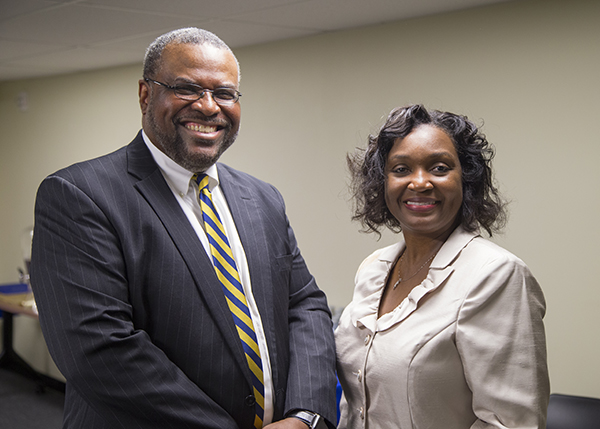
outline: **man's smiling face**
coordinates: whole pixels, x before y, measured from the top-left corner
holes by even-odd
[[[139,95],[143,117],[142,121],[144,130],[150,139],[158,148],[183,167],[192,172],[202,172],[215,163],[226,149],[234,143],[240,126],[241,110],[239,101],[231,105],[222,106],[216,103],[210,93],[205,93],[203,97],[195,101],[183,100],[175,96],[173,91],[151,81],[140,80]],[[227,88],[238,89],[238,66],[232,52],[209,45],[181,44],[173,44],[166,47],[163,52],[157,76],[147,76],[148,78],[172,86],[178,86],[192,83],[206,89]]]

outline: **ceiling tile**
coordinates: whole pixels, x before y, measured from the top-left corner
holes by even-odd
[[[0,81],[14,79],[21,71],[18,67],[25,67],[19,77],[39,76],[140,62],[147,46],[158,36],[170,30],[187,26],[197,26],[214,32],[233,48],[361,26],[491,4],[509,0],[242,0],[0,0]]]
[[[74,4],[58,8],[18,17],[3,23],[0,27],[0,37],[14,40],[43,42],[49,40],[58,43],[74,45],[81,45],[147,32],[152,30],[168,28],[178,28],[181,24],[181,18],[113,10],[101,9]]]
[[[101,7],[108,7],[128,10],[128,9],[168,15],[191,16],[196,16],[201,19],[221,18],[251,11],[257,11],[288,4],[297,3],[303,0],[230,0],[226,1],[170,0],[170,1],[158,0],[84,0],[82,4],[93,5]]]
[[[28,66],[40,68],[44,67],[52,70],[71,71],[89,70],[135,63],[143,58],[143,51],[138,58],[134,58],[130,52],[108,51],[96,49],[84,48],[75,48],[32,57],[16,59],[5,63],[4,65],[17,66]]]
[[[329,31],[368,25],[442,12],[449,10],[464,8],[488,2],[499,2],[495,0],[454,0],[450,3],[446,0],[433,0],[416,2],[411,0],[309,0],[260,11],[256,11],[240,14],[235,18],[242,21],[264,24],[274,24],[296,28],[325,30]]]
[[[27,0],[11,1],[3,0],[0,10],[0,22],[13,17],[32,12],[36,10],[43,9],[60,4],[60,1],[56,0]]]

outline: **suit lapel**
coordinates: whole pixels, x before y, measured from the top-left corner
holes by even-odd
[[[136,139],[127,147],[129,173],[140,180],[134,186],[146,200],[160,219],[190,271],[200,295],[204,299],[206,307],[213,317],[227,343],[244,372],[249,383],[251,384],[251,376],[238,333],[223,293],[221,284],[216,276],[214,268],[207,255],[205,250],[185,214],[181,209],[144,142],[139,133]]]

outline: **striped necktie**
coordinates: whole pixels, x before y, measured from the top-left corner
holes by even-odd
[[[256,414],[254,424],[255,429],[262,428],[264,412],[264,392],[262,364],[256,336],[254,329],[247,302],[230,246],[223,226],[212,200],[212,196],[208,187],[209,177],[204,174],[194,175],[192,179],[198,184],[199,191],[198,196],[202,212],[203,219],[212,257],[212,261],[217,275],[221,283],[227,303],[232,314],[246,357],[252,376],[254,396],[256,400]]]

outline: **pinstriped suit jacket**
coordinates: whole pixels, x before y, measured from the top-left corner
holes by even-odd
[[[64,428],[90,429],[103,428],[252,428],[254,410],[250,374],[238,335],[213,268],[197,236],[179,206],[139,134],[131,144],[111,154],[68,167],[46,178],[39,188],[36,202],[31,277],[40,315],[40,323],[52,357],[67,380]],[[318,289],[302,258],[286,216],[282,198],[274,187],[219,163],[220,181],[247,255],[254,296],[262,318],[272,365],[274,389],[274,419],[280,419],[286,411],[295,408],[314,410],[335,423],[335,356],[331,320],[324,293]]]

